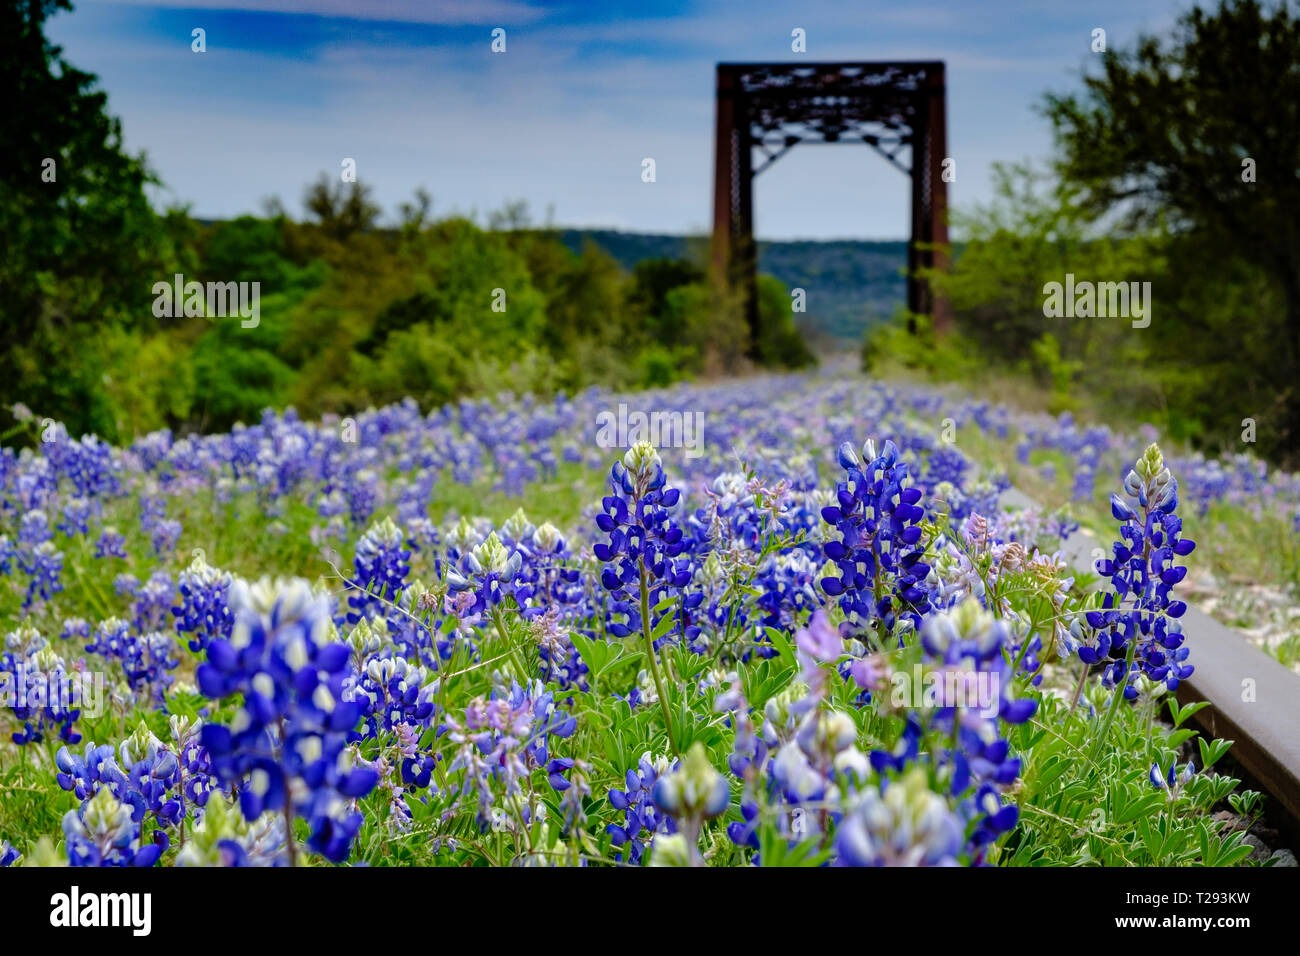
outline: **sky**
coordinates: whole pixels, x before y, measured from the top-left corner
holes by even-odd
[[[949,155],[957,162],[949,200],[959,208],[989,202],[993,162],[1047,159],[1051,150],[1050,127],[1036,111],[1044,92],[1076,89],[1085,70],[1099,69],[1091,31],[1103,27],[1109,48],[1131,46],[1138,33],[1167,34],[1185,4],[1167,0],[827,0],[717,2],[598,0],[81,0],[51,21],[47,32],[73,65],[98,75],[131,152],[143,152],[165,186],[154,197],[157,204],[183,203],[203,219],[258,213],[273,195],[298,214],[305,186],[324,172],[337,176],[348,157],[389,217],[423,185],[434,197],[434,215],[486,213],[523,198],[536,220],[571,226],[663,233],[704,232],[711,222],[715,66],[718,62],[940,59],[947,63]],[[907,177],[864,146],[798,146],[755,180],[756,233],[762,239],[903,238],[908,233]],[[805,30],[807,53],[791,52],[793,29]],[[656,182],[642,182],[642,159],[655,159]],[[191,51],[193,29],[206,32],[206,53]],[[495,28],[505,29],[505,53],[490,50]]]

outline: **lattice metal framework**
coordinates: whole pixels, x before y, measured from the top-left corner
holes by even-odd
[[[719,64],[717,70],[713,260],[718,273],[744,292],[752,345],[757,339],[757,257],[753,237],[753,179],[800,143],[851,143],[869,146],[911,179],[911,230],[908,251],[908,307],[916,313],[931,313],[937,330],[948,326],[947,308],[916,274],[918,268],[943,265],[940,253],[918,245],[947,243],[947,189],[941,173],[946,147],[944,64],[938,61],[906,62]]]

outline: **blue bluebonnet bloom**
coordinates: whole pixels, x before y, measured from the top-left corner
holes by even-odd
[[[76,617],[70,617],[63,620],[60,638],[64,640],[71,640],[82,642],[90,640],[91,632],[91,626],[84,618]]]
[[[2,698],[21,727],[11,733],[12,742],[20,746],[43,742],[47,734],[53,734],[66,743],[76,744],[82,737],[74,726],[80,715],[81,690],[85,687],[81,674],[70,670],[61,656],[55,652],[35,629],[25,624],[6,635],[4,648],[0,650],[0,688],[6,692]]]
[[[131,808],[119,801],[110,789],[102,788],[80,806],[64,815],[62,823],[69,863],[74,866],[125,866],[146,867],[155,865],[164,849],[162,842],[141,843],[141,826],[133,817]]]
[[[239,783],[241,807],[248,821],[286,806],[307,822],[310,834],[306,845],[336,863],[346,858],[364,817],[350,803],[370,793],[379,778],[373,770],[355,766],[345,746],[363,711],[362,703],[343,699],[349,658],[347,645],[330,640],[329,600],[313,593],[307,581],[295,580],[251,585],[237,579],[230,589],[230,607],[236,618],[230,639],[212,640],[196,675],[201,692],[215,699],[242,693],[243,702],[233,726],[205,722],[200,738],[211,757],[213,771],[224,783]]]
[[[102,790],[108,790],[119,803],[129,809],[132,821],[137,824],[150,823],[154,829],[153,841],[165,850],[170,844],[169,830],[182,825],[187,816],[194,816],[207,801],[212,786],[207,767],[207,755],[197,741],[197,725],[172,717],[173,745],[163,744],[143,722],[124,740],[116,751],[109,745],[88,744],[80,756],[63,747],[56,754],[57,782],[61,789],[72,792],[84,804]]]
[[[1186,603],[1173,598],[1171,591],[1185,576],[1188,570],[1174,562],[1195,550],[1195,542],[1182,537],[1182,521],[1177,515],[1178,484],[1164,464],[1160,449],[1152,443],[1125,478],[1123,486],[1131,504],[1113,493],[1110,510],[1120,523],[1120,540],[1113,545],[1113,558],[1097,562],[1098,573],[1111,580],[1112,592],[1106,594],[1101,608],[1086,613],[1087,623],[1097,631],[1095,645],[1080,644],[1077,654],[1088,664],[1110,659],[1103,677],[1108,686],[1122,685],[1125,696],[1131,699],[1138,693],[1132,683],[1140,673],[1153,681],[1162,681],[1172,691],[1195,670],[1185,662],[1188,654],[1179,620],[1186,611]]]
[[[56,755],[56,778],[61,789],[72,792],[80,801],[86,801],[103,787],[124,786],[127,779],[116,763],[116,753],[112,745],[96,745],[89,742],[80,756],[62,746]]]
[[[864,788],[856,794],[854,806],[844,816],[835,836],[836,866],[954,866],[963,848],[963,825],[942,797],[929,789],[924,771],[915,766],[902,779]]]
[[[1149,779],[1154,787],[1164,791],[1170,803],[1175,801],[1181,792],[1183,786],[1194,777],[1196,770],[1194,765],[1189,761],[1180,768],[1175,760],[1171,760],[1167,770],[1162,770],[1158,763],[1153,763],[1149,773]]]
[[[646,442],[629,449],[622,461],[615,462],[610,470],[609,483],[612,493],[602,499],[602,513],[596,516],[596,525],[608,538],[593,545],[594,556],[605,565],[600,574],[601,583],[609,595],[606,630],[613,636],[622,637],[643,632],[641,582],[644,575],[651,615],[650,627],[653,632],[664,614],[675,617],[671,631],[657,639],[657,644],[674,635],[689,645],[700,631],[692,616],[703,600],[703,592],[685,593],[692,580],[691,561],[680,557],[684,548],[683,532],[671,516],[681,497],[679,490],[668,487],[658,452]],[[666,597],[678,598],[667,610],[656,611]]]
[[[672,818],[685,845],[685,863],[692,865],[704,865],[698,850],[698,841],[704,822],[725,812],[730,800],[730,789],[725,777],[713,768],[703,744],[697,741],[692,746],[683,760],[672,771],[659,775],[654,784],[651,795],[656,808]],[[658,854],[661,847],[657,844],[654,852]]]
[[[7,535],[0,535],[0,575],[6,576],[12,573],[14,563],[19,554],[17,546]]]
[[[119,745],[117,766],[125,768],[126,787],[116,794],[121,801],[131,805],[133,818],[138,822],[148,813],[163,827],[179,821],[182,811],[182,802],[173,791],[180,780],[180,767],[176,754],[168,748],[141,722],[136,731]]]
[[[376,655],[367,660],[352,692],[352,698],[363,704],[362,720],[366,729],[365,736],[374,737],[382,731],[392,731],[400,724],[415,726],[427,724],[434,711],[433,694],[435,687],[422,667],[409,664],[403,657],[383,657]]]
[[[228,604],[228,592],[234,577],[227,572],[220,571],[207,564],[201,556],[196,556],[189,568],[177,576],[177,587],[180,603],[172,608],[177,632],[192,635],[187,643],[191,651],[200,652],[215,638],[228,638],[233,626],[233,617]]]
[[[399,599],[407,584],[406,578],[410,571],[411,550],[406,546],[403,531],[389,519],[371,526],[358,543],[354,560],[355,577],[349,587],[349,603],[353,610],[348,615],[348,621],[354,623],[361,618],[384,614],[386,606],[380,598],[392,603]]]
[[[529,635],[537,644],[542,666],[542,677],[548,683],[556,683],[562,688],[574,687],[584,691],[588,689],[587,677],[589,670],[573,643],[558,608],[552,605],[546,612],[531,619],[528,630]]]
[[[109,557],[123,559],[127,557],[125,546],[125,537],[118,532],[114,527],[109,526],[102,529],[99,537],[96,542],[94,554],[96,558],[105,558]]]
[[[61,575],[63,567],[63,554],[55,549],[54,545],[49,541],[44,541],[32,548],[26,559],[19,557],[30,577],[23,603],[23,610],[30,610],[37,601],[45,601],[63,590]]]
[[[918,505],[923,493],[908,484],[908,469],[893,441],[886,441],[879,456],[870,440],[864,447],[865,466],[847,441],[839,449],[839,461],[849,478],[837,486],[837,504],[822,509],[822,517],[838,531],[841,539],[828,541],[822,547],[827,558],[834,563],[839,575],[824,577],[820,583],[826,594],[836,597],[848,618],[863,628],[878,620],[885,632],[892,632],[900,614],[917,627],[929,606],[924,582],[931,569],[924,561],[921,521],[925,511]]]
[[[519,792],[522,784],[534,770],[546,767],[550,761],[550,741],[552,737],[566,738],[572,736],[577,726],[576,717],[556,706],[553,692],[545,689],[539,680],[522,685],[513,681],[508,689],[494,691],[490,698],[477,698],[465,709],[464,723],[448,718],[449,739],[459,745],[447,772],[465,771],[461,789],[462,795],[474,795],[477,799],[477,817],[481,825],[487,825],[494,797],[494,783],[501,796],[511,799]]]
[[[175,865],[180,867],[203,866],[241,867],[254,866],[280,866],[286,863],[283,818],[269,811],[253,821],[247,821],[225,796],[218,791],[213,797],[176,856]]]
[[[11,867],[21,859],[21,855],[18,850],[9,844],[8,841],[0,840],[0,868]]]
[[[41,510],[32,510],[23,515],[20,521],[20,527],[18,539],[19,546],[30,550],[43,543],[51,540],[53,535],[45,512]]]
[[[972,779],[1008,785],[1019,775],[1020,759],[1010,755],[1007,741],[1000,736],[1000,724],[1020,725],[1030,718],[1037,710],[1037,701],[1030,697],[1011,698],[1007,692],[1014,686],[1011,667],[1004,652],[1009,642],[1007,624],[982,608],[971,598],[951,612],[928,617],[921,631],[921,645],[926,655],[926,673],[937,676],[932,685],[937,688],[932,721],[951,735],[958,746],[951,755],[955,767],[953,792],[960,795]]]
[[[108,618],[95,628],[92,641],[84,647],[87,652],[102,656],[119,664],[130,688],[139,700],[161,704],[174,678],[169,672],[177,668],[180,662],[174,636],[169,632],[155,631],[142,634],[133,629],[130,624],[118,618]]]
[[[648,843],[659,833],[676,833],[676,825],[670,815],[660,810],[652,800],[652,793],[660,776],[676,767],[663,757],[653,758],[648,751],[641,757],[636,770],[628,770],[625,776],[625,789],[611,789],[608,794],[610,805],[624,814],[624,824],[609,824],[606,828],[614,846],[620,850],[616,857],[621,863],[625,846],[628,862],[635,864],[640,863]]]
[[[165,571],[160,569],[153,572],[143,585],[132,575],[126,573],[120,574],[114,580],[115,589],[119,595],[131,597],[131,623],[138,631],[145,632],[169,629],[175,619],[172,610],[175,600],[175,588],[171,578]]]
[[[72,498],[64,505],[63,518],[59,525],[59,530],[69,537],[85,535],[89,533],[89,521],[92,511],[92,504],[87,498]]]
[[[498,606],[508,593],[506,589],[512,583],[522,567],[522,553],[504,546],[494,530],[483,542],[473,547],[461,560],[459,567],[449,567],[447,573],[447,586],[452,593],[468,592],[474,596],[474,602],[467,610],[472,613],[482,613]]]

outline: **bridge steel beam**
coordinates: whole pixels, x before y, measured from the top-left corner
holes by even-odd
[[[909,167],[891,159],[911,177],[911,220],[908,253],[908,307],[911,312],[930,314],[936,331],[941,334],[950,326],[950,311],[917,270],[947,267],[943,248],[948,243],[947,192],[943,163],[947,155],[945,65],[938,61],[902,61],[894,62],[717,64],[712,263],[715,277],[740,294],[750,334],[751,357],[758,343],[757,249],[753,234],[753,147],[775,133],[787,143],[780,155],[797,143],[864,143],[875,147],[882,135],[895,138],[912,153]]]

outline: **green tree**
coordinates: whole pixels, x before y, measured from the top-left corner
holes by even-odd
[[[70,0],[10,0],[0,4],[0,87],[13,108],[0,112],[0,140],[6,148],[6,161],[0,165],[0,327],[6,346],[0,353],[0,396],[6,404],[22,400],[41,414],[62,418],[74,434],[87,429],[114,435],[115,417],[101,386],[104,371],[101,351],[93,346],[101,323],[153,324],[150,287],[162,276],[167,234],[148,205],[143,188],[153,180],[142,159],[124,152],[119,121],[108,114],[106,93],[96,89],[97,78],[70,65],[44,35],[46,23],[55,12],[72,9]]]
[[[1215,256],[1195,256],[1202,261],[1217,260],[1220,275],[1229,275],[1241,263],[1259,271],[1277,288],[1282,307],[1246,320],[1268,332],[1248,338],[1229,328],[1216,330],[1227,335],[1199,342],[1184,334],[1181,349],[1234,354],[1242,369],[1238,378],[1272,381],[1272,405],[1279,409],[1274,437],[1277,447],[1294,453],[1300,441],[1300,214],[1300,24],[1289,0],[1268,7],[1254,0],[1224,0],[1212,11],[1195,8],[1183,15],[1169,38],[1142,36],[1132,49],[1107,52],[1100,75],[1087,75],[1083,92],[1048,96],[1045,105],[1061,151],[1060,171],[1064,179],[1080,185],[1095,215],[1122,213],[1127,223],[1136,226],[1162,218],[1189,242],[1214,245]]]

